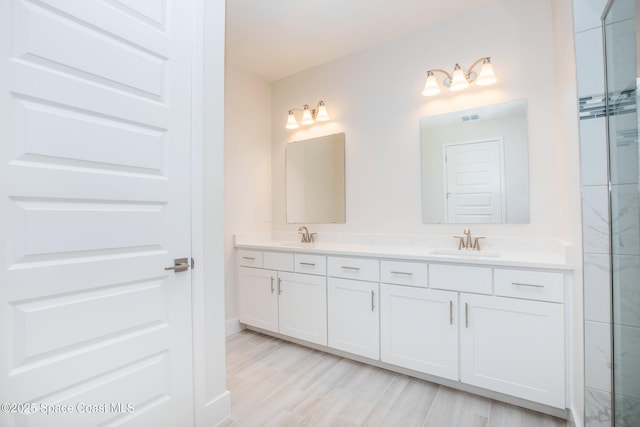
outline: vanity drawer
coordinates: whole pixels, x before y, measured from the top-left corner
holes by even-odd
[[[381,261],[380,270],[381,282],[385,283],[394,284],[423,287],[428,287],[427,276],[428,268],[426,263],[419,262],[399,261]]]
[[[261,268],[263,265],[263,254],[261,251],[249,250],[240,249],[238,253],[239,257],[239,265],[242,266]]]
[[[343,257],[328,257],[328,275],[332,277],[344,278],[367,281],[378,282],[379,280],[379,260],[361,258]]]
[[[495,294],[502,296],[545,301],[562,303],[564,300],[564,280],[563,273],[519,270],[496,269],[494,273]]]
[[[326,256],[307,254],[295,254],[294,258],[295,264],[295,272],[302,273],[317,275],[326,275]]]
[[[294,257],[293,253],[273,252],[269,252],[265,251],[263,254],[263,268],[283,271],[287,271],[294,272]]]
[[[429,264],[429,287],[433,288],[471,293],[488,294],[492,294],[492,269],[485,267],[466,266],[438,264]]]

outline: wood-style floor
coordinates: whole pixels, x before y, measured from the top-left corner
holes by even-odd
[[[566,421],[521,408],[342,358],[246,330],[227,338],[227,387],[231,391],[232,419],[224,425],[238,427],[280,426],[284,427],[307,426],[373,426],[406,427],[413,426],[446,427],[566,427]]]

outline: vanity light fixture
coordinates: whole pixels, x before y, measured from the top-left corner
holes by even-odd
[[[427,71],[427,76],[425,85],[422,94],[425,96],[433,96],[439,94],[441,89],[434,73],[438,72],[446,76],[441,83],[452,91],[459,91],[467,88],[471,82],[475,82],[476,85],[485,86],[493,84],[498,80],[494,72],[490,57],[483,57],[473,63],[466,73],[462,69],[459,64],[456,63],[452,74],[450,74],[446,71],[441,69],[434,69]],[[479,74],[472,70],[481,62],[481,66]]]
[[[300,109],[292,109],[288,111],[288,119],[285,128],[288,129],[295,129],[299,127],[299,124],[308,125],[315,123],[315,121],[327,121],[331,119],[327,112],[325,104],[322,100],[317,103],[315,110],[313,109],[307,104],[304,105],[302,110]],[[296,119],[294,111],[302,111],[302,115],[300,123]]]

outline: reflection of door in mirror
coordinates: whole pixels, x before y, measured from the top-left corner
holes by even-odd
[[[450,223],[502,223],[504,219],[505,204],[504,185],[504,171],[502,141],[501,137],[484,140],[446,143],[442,146],[444,161],[444,197],[445,219]]]
[[[529,192],[528,125],[526,100],[517,100],[498,104],[478,107],[420,118],[420,127],[422,187],[422,218],[424,223],[511,223],[529,223]],[[444,144],[496,141],[500,141],[500,147],[484,153],[487,162],[499,165],[492,175],[482,175],[478,170],[458,171],[456,186],[466,181],[464,188],[454,191],[446,190],[453,185],[446,182],[444,155]],[[465,152],[463,161],[473,162],[455,168],[469,167],[481,167],[478,160],[479,152],[472,154]],[[487,180],[491,177],[495,183],[500,183],[500,190],[481,189],[483,179]],[[446,192],[455,192],[456,196],[447,201]],[[457,206],[448,206],[449,201]]]

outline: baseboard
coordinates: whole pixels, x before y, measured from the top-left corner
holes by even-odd
[[[240,323],[237,317],[231,319],[227,319],[225,323],[225,327],[226,337],[228,337],[243,330],[244,326]]]

